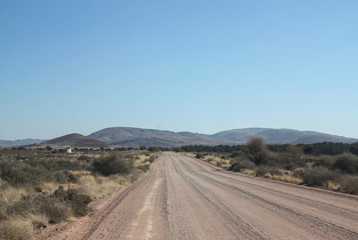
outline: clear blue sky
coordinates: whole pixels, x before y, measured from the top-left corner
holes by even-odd
[[[199,1],[195,0],[159,1],[77,1],[70,0],[56,1],[1,0],[0,5],[0,139],[44,138],[48,139],[75,132],[86,135],[106,127],[125,126],[205,133],[213,133],[230,129],[252,127],[288,128],[318,131],[350,137],[358,137],[358,0],[301,0]]]

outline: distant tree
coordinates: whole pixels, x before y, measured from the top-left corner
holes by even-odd
[[[264,139],[260,137],[253,137],[248,141],[247,146],[248,152],[251,158],[255,164],[259,165],[265,162],[267,155],[267,147],[266,143]]]
[[[48,146],[47,145],[46,150],[50,151],[54,149],[50,146]]]
[[[351,153],[356,154],[354,155],[358,155],[358,142],[354,143],[350,145],[350,149],[349,149]]]
[[[150,147],[147,149],[151,152],[156,152],[160,151],[158,147]]]

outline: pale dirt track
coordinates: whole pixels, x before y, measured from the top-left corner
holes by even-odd
[[[179,154],[167,152],[154,162],[150,171],[134,184],[113,196],[111,201],[104,206],[95,216],[85,218],[51,238],[55,239],[190,239],[327,239],[358,239],[358,197],[349,195],[262,179],[226,171],[195,159],[189,158]]]

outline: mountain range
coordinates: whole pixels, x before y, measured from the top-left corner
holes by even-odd
[[[0,140],[0,146],[14,146],[25,145],[35,147],[51,146],[54,147],[107,147],[111,145],[135,147],[146,146],[173,147],[177,147],[185,145],[232,145],[245,144],[251,137],[256,136],[263,137],[268,144],[297,144],[301,143],[308,144],[320,142],[335,142],[350,143],[357,142],[358,139],[350,138],[311,131],[301,131],[290,129],[254,128],[237,129],[225,131],[210,135],[190,132],[177,132],[151,129],[147,129],[124,127],[114,127],[102,129],[87,136],[77,134],[71,134],[50,140],[44,141],[37,139],[31,139],[11,141]]]
[[[134,147],[143,146],[150,146],[173,147],[188,145],[229,145],[244,144],[254,136],[258,136],[264,138],[268,144],[284,144],[289,143],[291,144],[306,143],[306,144],[320,142],[335,142],[352,143],[358,141],[358,139],[349,138],[317,132],[309,131],[301,131],[289,129],[254,128],[237,129],[225,131],[210,135],[188,132],[178,132],[124,127],[115,127],[113,128],[107,128],[90,134],[89,137],[105,142],[112,145],[130,146]]]
[[[15,141],[7,140],[0,140],[0,147],[13,147],[26,145],[35,144],[39,142],[45,141],[45,139],[38,139],[26,138],[28,139],[14,140]]]

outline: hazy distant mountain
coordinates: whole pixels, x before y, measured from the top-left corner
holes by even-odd
[[[261,137],[265,139],[267,143],[272,144],[284,144],[289,143],[294,144],[303,143],[307,144],[321,142],[335,142],[352,143],[358,141],[358,139],[347,138],[339,136],[322,133],[318,132],[310,131],[301,131],[290,129],[280,129],[258,128],[248,128],[246,129],[237,129],[233,130],[225,131],[212,135],[212,137],[219,139],[231,140],[243,144],[247,142],[252,136],[257,136]]]
[[[37,139],[30,139],[11,141],[0,140],[0,147],[18,146],[39,147],[44,147],[48,146],[60,148],[73,147],[107,147],[111,145],[128,146],[133,147],[148,146],[175,147],[187,145],[229,145],[246,144],[249,139],[253,136],[259,136],[265,139],[268,144],[284,144],[288,143],[293,144],[303,143],[307,144],[321,142],[337,142],[350,143],[357,142],[358,139],[347,138],[339,136],[310,131],[302,131],[287,129],[251,128],[229,130],[210,135],[188,132],[176,132],[150,129],[146,129],[123,127],[113,127],[104,129],[91,134],[87,137],[79,134],[71,134],[50,140],[44,141]]]
[[[35,139],[27,138],[29,139],[15,140],[14,141],[8,140],[0,140],[0,146],[7,147],[12,147],[26,145],[35,144],[42,141],[45,141],[45,139]]]
[[[311,131],[301,131],[289,129],[252,128],[230,130],[217,133],[212,135],[208,135],[188,132],[177,132],[148,129],[121,127],[115,127],[113,128],[107,128],[96,132],[89,135],[89,137],[105,142],[109,144],[125,146],[131,146],[135,147],[142,146],[152,146],[173,147],[187,145],[225,145],[244,144],[253,136],[258,136],[262,137],[270,144],[283,144],[288,143],[295,144],[300,143],[331,142],[337,142],[350,143],[358,141],[357,139],[348,138]]]
[[[165,147],[178,146],[200,144],[209,145],[228,144],[231,142],[225,140],[217,139],[213,138],[208,135],[201,134],[188,132],[180,132],[178,133],[170,131],[166,131],[149,129],[132,128],[124,127],[115,127],[113,128],[107,128],[96,132],[89,135],[89,137],[105,142],[109,144],[125,146],[131,146],[135,147],[144,146],[160,146]]]
[[[95,148],[102,147],[106,147],[110,146],[108,144],[98,140],[79,134],[74,133],[53,139],[45,141],[36,144],[30,145],[27,146],[29,147],[44,147],[48,146],[56,148],[77,147],[84,147],[88,148],[92,147]]]

